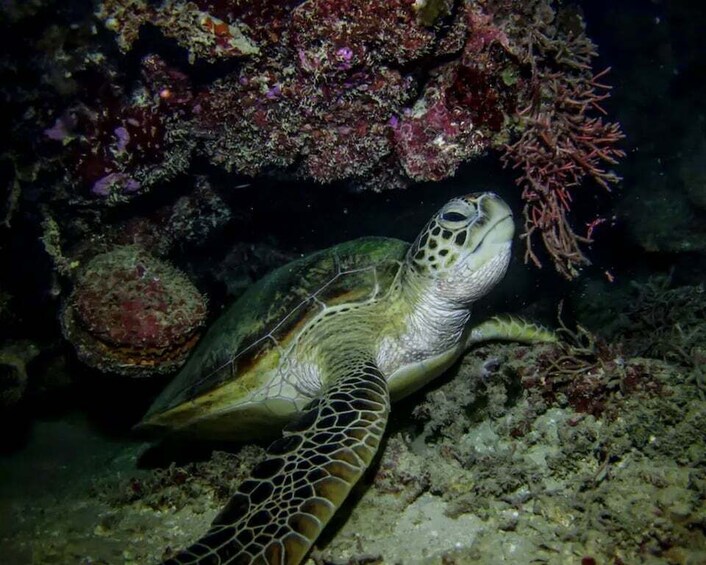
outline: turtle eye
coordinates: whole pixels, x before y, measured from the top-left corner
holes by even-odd
[[[463,222],[467,221],[467,216],[459,212],[455,211],[450,211],[442,213],[441,218],[444,221],[452,223],[456,223]]]

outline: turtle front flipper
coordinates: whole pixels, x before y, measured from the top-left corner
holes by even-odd
[[[250,478],[243,482],[234,496],[215,519],[209,531],[198,541],[164,564],[297,564],[301,562],[324,527],[369,465],[377,450],[386,425],[390,405],[387,384],[383,375],[371,361],[354,363],[349,358],[340,368],[332,385],[317,399],[312,402],[301,416],[284,429],[283,437],[270,445],[265,460],[255,467]]]
[[[483,322],[472,329],[468,336],[466,343],[467,348],[477,343],[492,340],[516,341],[523,343],[554,343],[558,341],[557,335],[552,331],[541,326],[517,317],[505,315],[506,316],[495,316]]]

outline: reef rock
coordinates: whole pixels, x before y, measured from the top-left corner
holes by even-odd
[[[120,246],[92,258],[79,276],[62,312],[62,327],[64,335],[74,346],[80,359],[88,365],[102,371],[132,376],[149,376],[153,374],[170,372],[180,367],[190,350],[196,342],[207,313],[206,300],[183,273],[164,261],[154,257],[139,246]]]

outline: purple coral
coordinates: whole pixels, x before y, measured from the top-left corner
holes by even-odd
[[[116,147],[118,151],[125,151],[127,147],[130,140],[130,135],[128,131],[125,127],[120,126],[115,128],[114,132],[117,139],[117,145]]]
[[[265,95],[267,99],[273,100],[277,98],[281,95],[281,89],[279,85],[275,84],[266,91]]]
[[[340,62],[338,66],[339,69],[346,70],[351,67],[351,62],[353,58],[354,54],[352,49],[348,47],[342,47],[336,50],[336,55]]]

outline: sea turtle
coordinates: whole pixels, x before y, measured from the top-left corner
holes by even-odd
[[[435,214],[412,245],[395,239],[371,237],[355,240],[306,256],[277,269],[250,288],[213,325],[181,371],[152,405],[142,424],[211,437],[246,439],[284,428],[283,436],[270,445],[265,461],[256,466],[201,539],[166,562],[170,564],[199,563],[301,563],[317,537],[373,459],[384,432],[391,403],[416,390],[448,368],[472,343],[496,337],[527,341],[552,341],[552,333],[512,318],[492,318],[472,328],[469,307],[502,279],[509,263],[514,226],[510,208],[496,194],[484,192],[451,199]]]

